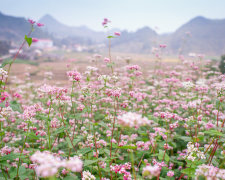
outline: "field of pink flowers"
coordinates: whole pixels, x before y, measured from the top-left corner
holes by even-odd
[[[225,133],[225,77],[215,68],[213,69],[201,54],[191,61],[180,55],[180,63],[173,66],[163,63],[160,53],[167,45],[160,45],[155,52],[156,59],[155,66],[144,75],[140,66],[127,63],[124,67],[115,68],[115,63],[111,57],[110,42],[115,37],[119,38],[120,33],[116,32],[113,36],[109,35],[109,55],[105,58],[99,56],[98,60],[102,66],[96,66],[96,62],[88,65],[85,72],[79,72],[72,67],[66,73],[70,86],[60,87],[49,84],[47,78],[41,83],[34,83],[29,80],[29,74],[26,81],[10,78],[10,69],[15,59],[9,64],[3,64],[0,69],[1,80],[0,119],[0,179],[47,179],[54,180],[59,179],[72,180],[76,179],[89,180],[104,180],[121,179],[125,180],[158,179],[206,179],[210,180],[225,179]],[[31,46],[32,41],[28,33],[22,46],[27,43]],[[110,23],[106,18],[103,23],[104,28]],[[55,74],[45,73],[49,78]],[[33,29],[35,22],[30,20]],[[11,85],[7,84],[9,78]],[[103,68],[107,73],[102,73]],[[38,26],[43,26],[39,22]]]

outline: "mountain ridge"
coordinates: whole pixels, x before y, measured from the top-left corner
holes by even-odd
[[[126,30],[121,30],[121,36],[112,40],[112,50],[124,52],[145,53],[151,53],[152,48],[156,47],[160,44],[167,44],[166,53],[171,54],[195,52],[198,53],[207,53],[211,55],[217,54],[218,55],[225,53],[225,40],[224,36],[225,32],[225,19],[211,19],[201,16],[197,16],[181,26],[175,32],[164,34],[159,34],[148,26],[145,26],[136,30],[137,31],[130,32]],[[58,42],[70,44],[79,43],[88,45],[91,44],[107,43],[106,34],[105,32],[95,31],[86,26],[69,26],[60,22],[51,15],[48,14],[40,18],[39,22],[44,23],[44,27],[34,32],[34,36],[42,38],[45,37],[49,37],[58,39]],[[25,18],[5,15],[0,11],[0,21],[1,25],[0,32],[0,39],[12,40],[22,38],[29,28],[29,24]],[[109,32],[113,33],[113,29]]]

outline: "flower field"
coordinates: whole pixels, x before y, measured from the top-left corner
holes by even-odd
[[[225,126],[225,76],[220,73],[217,67],[212,68],[209,61],[205,60],[201,54],[195,58],[187,58],[180,56],[177,64],[164,63],[161,54],[167,45],[161,45],[155,49],[155,60],[154,67],[144,67],[145,73],[140,65],[127,61],[126,66],[117,66],[111,56],[110,47],[110,41],[123,35],[116,31],[113,36],[108,36],[109,44],[109,53],[108,57],[93,55],[93,62],[87,65],[84,71],[80,72],[70,64],[65,74],[68,79],[68,85],[61,87],[49,82],[54,74],[46,72],[42,82],[34,83],[29,79],[30,75],[26,73],[26,80],[21,81],[17,78],[10,77],[10,68],[15,64],[3,64],[0,69],[1,78],[0,121],[0,179],[49,179],[53,180],[60,179],[71,180],[75,179],[90,180],[109,180],[116,179],[121,180],[164,179],[206,179],[210,180],[225,179]],[[25,40],[31,46],[32,40],[27,35]],[[104,28],[109,22],[106,18],[103,23]],[[34,21],[30,20],[33,29]],[[40,22],[37,26],[43,26]]]

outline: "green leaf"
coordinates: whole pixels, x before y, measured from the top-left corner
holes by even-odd
[[[35,132],[27,132],[25,135],[31,139],[39,140],[38,139],[40,138],[33,133]]]
[[[110,155],[110,150],[108,149],[104,149],[104,151],[109,157]]]
[[[164,160],[167,162],[169,162],[170,158],[166,152],[162,150],[159,150],[158,156],[159,160],[163,160],[163,157],[164,157]],[[164,155],[164,154],[165,154],[166,155]]]
[[[12,178],[12,179],[16,177],[17,175],[17,168],[13,167],[9,169],[11,170],[9,172],[10,178]]]
[[[167,153],[165,153],[165,157],[164,158],[166,162],[169,162],[170,158]]]
[[[52,134],[56,135],[61,133],[65,131],[64,130],[67,128],[63,126],[59,128]]]
[[[5,132],[3,130],[1,133],[0,131],[0,136],[4,136],[5,134]]]
[[[2,161],[13,160],[20,157],[20,154],[12,153],[9,154],[1,157],[0,158],[0,163]],[[22,154],[21,157],[24,157]]]
[[[95,163],[99,161],[105,161],[105,159],[101,158],[97,158],[99,159],[91,160],[85,160],[84,164],[84,168],[85,167]]]
[[[98,162],[98,159],[94,160],[85,160],[84,165],[84,167],[88,166],[97,162]]]
[[[98,123],[98,124],[103,127],[108,128],[107,124],[103,122],[102,122]]]
[[[185,168],[187,169],[183,169],[181,172],[185,174],[186,174],[191,177],[195,175],[195,168]]]
[[[22,113],[21,107],[19,103],[18,102],[14,100],[15,101],[11,101],[10,103],[10,107],[11,107],[13,111],[17,111],[21,113]]]
[[[80,154],[84,155],[90,152],[91,151],[93,151],[89,148],[85,148],[80,150],[79,149],[78,154]]]
[[[108,36],[107,38],[111,39],[109,38],[116,38],[113,36]]]
[[[124,146],[119,146],[116,148],[123,149],[137,149],[137,147],[135,146],[126,145]]]
[[[164,151],[160,150],[159,149],[158,158],[160,160],[162,160],[164,155]]]
[[[73,147],[72,145],[69,137],[67,137],[65,138],[67,142],[70,149],[74,148]]]
[[[22,175],[26,173],[26,168],[24,166],[20,166],[19,169],[19,175]]]
[[[83,139],[82,137],[80,138],[74,139],[73,142],[74,146]]]
[[[220,132],[214,129],[206,131],[205,131],[202,133],[207,134],[211,136],[222,136],[224,135]]]
[[[189,142],[192,140],[191,137],[187,136],[178,136],[175,138],[180,139],[184,141]]]
[[[27,35],[25,35],[25,38],[24,38],[28,44],[30,47],[32,43],[32,38],[31,37],[27,37]]]
[[[67,180],[78,180],[79,178],[77,176],[73,175],[68,175],[70,176],[66,176],[66,177],[62,179]]]

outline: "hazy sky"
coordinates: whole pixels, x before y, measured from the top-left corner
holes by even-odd
[[[64,24],[77,26],[84,25],[96,30],[102,30],[101,22],[103,18],[108,17],[112,22],[112,26],[116,28],[127,29],[132,31],[147,25],[152,28],[158,27],[160,33],[171,32],[175,30],[184,23],[188,21],[192,18],[200,15],[208,18],[217,19],[221,19],[225,18],[225,0],[0,0],[0,11],[4,14],[27,17],[37,20],[46,14],[50,14]]]

